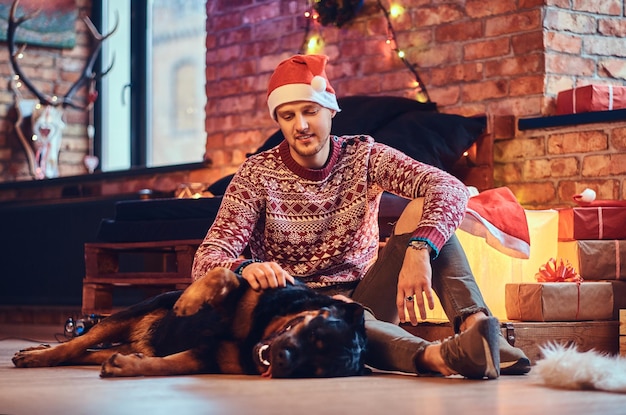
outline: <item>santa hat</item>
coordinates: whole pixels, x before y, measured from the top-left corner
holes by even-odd
[[[323,55],[295,55],[279,63],[269,81],[267,100],[271,118],[276,119],[275,109],[285,103],[299,101],[309,101],[317,103],[332,110],[340,111],[334,90],[330,84],[325,71],[328,57]]]
[[[519,203],[510,189],[505,186],[486,190],[470,198],[468,203],[465,217],[460,226],[461,229],[473,235],[485,238],[488,245],[509,256],[522,259],[528,259],[530,254],[530,235],[525,210]]]

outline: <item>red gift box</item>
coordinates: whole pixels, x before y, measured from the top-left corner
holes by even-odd
[[[597,111],[602,111],[626,108],[626,87],[609,85],[608,86],[598,85],[588,85],[564,91],[558,92],[556,103],[556,111],[557,115],[570,114]]]
[[[562,209],[558,210],[559,214],[558,241],[584,240],[603,240],[626,239],[626,207],[578,207]]]

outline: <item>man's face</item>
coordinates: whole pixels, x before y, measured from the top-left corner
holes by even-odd
[[[280,105],[276,110],[277,121],[284,136],[289,144],[291,155],[298,164],[308,168],[322,168],[327,161],[330,150],[330,143],[329,139],[332,121],[336,111],[328,109],[316,103],[307,101],[298,101]]]

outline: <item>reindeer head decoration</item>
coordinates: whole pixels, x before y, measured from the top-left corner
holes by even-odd
[[[117,21],[112,31],[105,35],[101,35],[87,16],[82,18],[94,39],[93,47],[79,78],[70,87],[64,96],[49,95],[42,92],[26,77],[19,65],[19,61],[23,56],[26,45],[22,45],[18,50],[15,44],[15,32],[21,24],[38,14],[41,10],[16,18],[15,16],[19,0],[15,0],[11,7],[8,21],[7,40],[10,61],[14,74],[9,84],[16,95],[16,108],[18,116],[16,123],[16,132],[26,152],[31,174],[37,179],[50,178],[59,176],[58,163],[58,155],[60,150],[62,134],[65,124],[63,117],[64,110],[68,107],[78,110],[91,110],[97,95],[95,87],[97,81],[111,70],[113,63],[102,74],[97,74],[93,69],[103,42],[117,30]],[[86,102],[79,101],[74,96],[82,87],[88,87],[88,92]],[[20,92],[20,86],[25,86],[36,98],[36,100],[24,100]],[[88,132],[91,140],[93,136],[93,126],[89,125]],[[25,118],[30,114],[30,126],[25,125]],[[25,131],[31,132],[30,137]]]

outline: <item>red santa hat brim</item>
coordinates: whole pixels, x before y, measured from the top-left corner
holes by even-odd
[[[330,84],[325,71],[328,58],[323,55],[295,55],[283,61],[278,65],[271,78],[268,87],[267,103],[271,117],[276,119],[275,109],[285,103],[301,101],[308,101],[317,103],[332,110],[340,111],[334,90]]]
[[[530,255],[530,237],[527,219],[524,209],[519,203],[510,189],[505,186],[493,189],[488,189],[469,199],[466,215],[460,226],[461,229],[471,234],[485,238],[488,245],[507,255],[515,258],[528,259]]]

